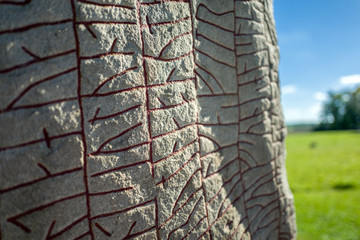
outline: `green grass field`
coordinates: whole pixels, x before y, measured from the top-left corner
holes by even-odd
[[[333,131],[329,132],[317,132],[289,134],[286,141],[287,155],[287,161],[286,163],[289,183],[294,195],[297,219],[298,235],[298,240],[356,240],[360,240],[360,133],[353,131]]]

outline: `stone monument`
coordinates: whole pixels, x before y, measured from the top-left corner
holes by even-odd
[[[285,157],[284,140],[286,133],[280,103],[278,76],[278,64],[279,56],[272,9],[272,0],[74,0],[0,0],[0,236],[2,240],[27,239],[294,239],[296,230],[292,195],[287,184],[284,162]]]

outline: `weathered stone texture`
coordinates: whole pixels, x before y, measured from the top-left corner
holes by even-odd
[[[288,239],[295,238],[295,217],[292,195],[286,181],[284,141],[286,131],[281,111],[277,71],[279,57],[273,17],[271,0],[246,1],[232,0],[151,1],[147,0],[0,0],[0,239]]]

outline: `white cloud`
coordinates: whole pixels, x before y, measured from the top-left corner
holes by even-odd
[[[285,121],[288,123],[292,123],[297,122],[302,118],[303,114],[302,114],[300,109],[296,108],[288,108],[290,109],[284,108],[284,113]]]
[[[322,105],[321,103],[318,103],[314,104],[311,108],[310,106],[309,113],[311,117],[312,115],[312,118],[317,120],[319,117],[322,110]]]
[[[296,92],[297,92],[297,90],[296,86],[292,85],[285,85],[287,86],[283,86],[281,89],[281,92],[283,95],[292,94]]]
[[[351,75],[340,77],[340,83],[344,85],[348,85],[360,83],[360,74],[353,74],[355,75]]]
[[[304,107],[294,108],[284,108],[285,121],[289,124],[300,123],[317,123],[320,121],[320,117],[322,108],[322,102],[318,102],[308,107],[302,106]]]
[[[317,92],[315,93],[314,94],[314,98],[319,101],[323,101],[327,100],[327,95],[325,93],[321,92]]]

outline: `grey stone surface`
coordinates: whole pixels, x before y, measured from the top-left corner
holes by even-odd
[[[281,110],[277,70],[279,57],[271,0],[244,1],[216,0],[166,1],[134,0],[0,0],[0,228],[0,240],[15,239],[294,239],[296,232],[293,199],[286,180],[284,140],[286,131]]]

